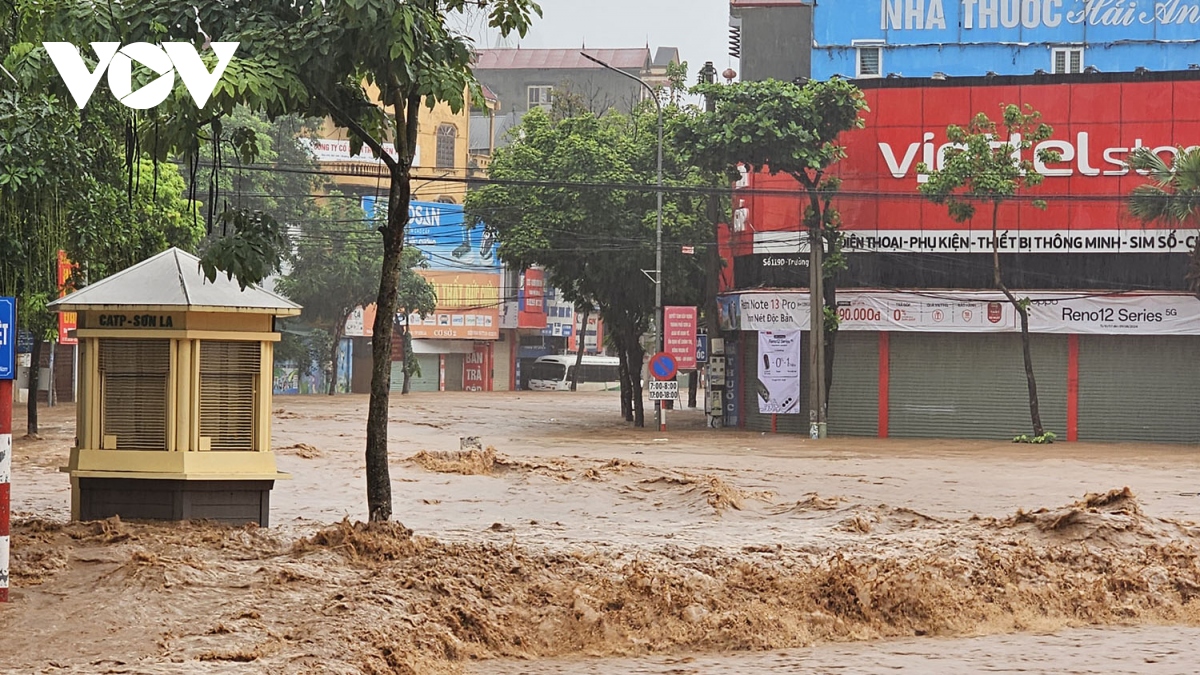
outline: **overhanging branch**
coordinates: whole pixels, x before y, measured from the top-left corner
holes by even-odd
[[[329,108],[331,116],[336,122],[349,129],[356,135],[363,139],[364,143],[370,147],[388,168],[391,173],[399,172],[402,168],[400,164],[385,151],[381,142],[370,135],[362,126],[340,107],[335,104],[325,93],[318,89],[314,89],[316,96]]]

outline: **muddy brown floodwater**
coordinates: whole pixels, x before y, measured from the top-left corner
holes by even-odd
[[[876,672],[1195,673],[1200,627],[1200,458],[1193,447],[1077,444],[1040,447],[980,442],[805,438],[704,430],[699,412],[674,411],[669,433],[630,429],[616,418],[618,398],[605,394],[441,394],[394,396],[390,430],[395,524],[362,525],[365,396],[277,398],[273,438],[282,468],[294,477],[275,486],[270,529],[205,524],[69,523],[69,481],[59,472],[74,434],[71,406],[43,410],[42,440],[18,440],[14,449],[12,603],[0,609],[0,672],[110,673],[481,673],[515,674]],[[460,453],[459,436],[480,436],[486,449]]]

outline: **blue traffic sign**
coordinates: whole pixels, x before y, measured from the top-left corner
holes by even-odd
[[[649,368],[651,376],[655,379],[660,380],[671,380],[676,378],[677,374],[677,364],[675,359],[671,355],[664,352],[660,352],[652,357],[649,363]]]
[[[709,359],[708,356],[709,347],[708,334],[698,334],[696,337],[696,361],[699,363],[707,363]]]
[[[15,355],[16,337],[16,299],[11,297],[0,297],[0,379],[9,380],[16,379],[16,359]]]

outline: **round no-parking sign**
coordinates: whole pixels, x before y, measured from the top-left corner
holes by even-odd
[[[661,351],[650,359],[649,366],[650,373],[653,378],[659,380],[672,380],[676,378],[677,374],[677,365],[675,359],[671,355]]]

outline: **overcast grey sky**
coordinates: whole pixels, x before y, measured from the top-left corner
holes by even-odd
[[[589,48],[615,48],[644,46],[648,42],[652,50],[662,46],[678,47],[681,51],[681,58],[689,63],[689,77],[693,82],[697,71],[705,61],[713,61],[718,71],[737,66],[728,55],[728,28],[729,0],[538,0],[543,10],[543,18],[536,21],[529,35],[518,42],[522,48],[577,48],[586,43]],[[480,35],[479,47],[517,46],[518,40],[511,38],[504,45]]]

